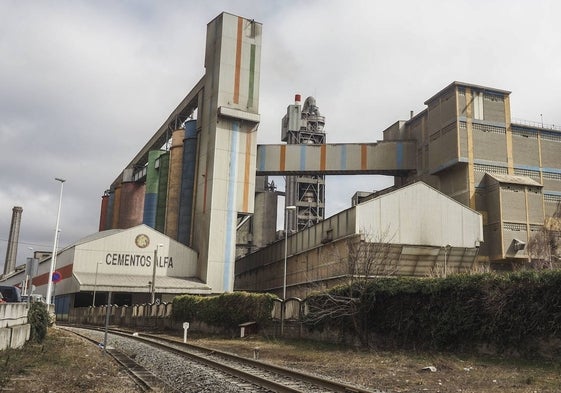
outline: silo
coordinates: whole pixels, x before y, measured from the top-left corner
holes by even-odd
[[[181,178],[183,155],[183,141],[185,133],[185,129],[178,129],[173,132],[172,137],[170,152],[169,177],[168,182],[168,189],[166,209],[166,221],[164,233],[171,238],[177,240],[179,216],[179,203],[181,182]]]
[[[4,275],[11,273],[15,271],[17,255],[17,250],[18,246],[22,212],[23,211],[22,207],[17,206],[12,208],[12,217],[8,241],[7,248],[6,257],[4,267]]]
[[[169,175],[169,163],[170,157],[169,152],[165,152],[160,156],[159,161],[159,179],[157,197],[155,229],[164,234],[166,212],[167,192],[168,181]]]
[[[185,123],[185,137],[183,145],[183,156],[182,175],[180,197],[179,214],[178,241],[186,245],[191,245],[191,238],[194,194],[196,162],[197,152],[197,120],[191,120]]]
[[[144,208],[144,204],[145,184],[132,181],[122,183],[121,192],[121,199],[119,215],[119,229],[125,229],[130,228],[138,225],[142,223]]]
[[[160,177],[159,164],[159,157],[166,151],[158,150],[153,150],[148,153],[148,158],[146,180],[146,184],[144,206],[143,223],[153,228],[156,228],[156,221],[158,198],[158,189]]]

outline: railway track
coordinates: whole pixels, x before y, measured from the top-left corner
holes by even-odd
[[[110,329],[109,334],[141,342],[154,348],[173,354],[209,368],[234,379],[231,383],[237,387],[234,391],[255,392],[302,393],[314,392],[339,393],[384,393],[379,390],[371,390],[361,387],[351,385],[282,367],[258,360],[241,357],[231,353],[211,349],[188,343],[184,343],[176,339],[150,334],[138,333],[132,334],[126,331]],[[185,391],[180,387],[168,383],[169,387],[163,389],[177,389],[174,391]],[[99,328],[91,329],[100,332]],[[71,331],[76,332],[72,327]]]

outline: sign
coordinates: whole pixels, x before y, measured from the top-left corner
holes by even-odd
[[[184,343],[188,342],[187,341],[187,334],[189,327],[189,322],[185,322],[183,323],[184,335]]]
[[[60,272],[56,271],[54,271],[52,275],[51,281],[54,283],[57,283],[62,280],[62,274]]]

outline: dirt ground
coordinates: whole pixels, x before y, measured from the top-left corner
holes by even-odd
[[[117,392],[129,393],[138,392],[135,385],[129,377],[109,355],[105,355],[102,350],[93,344],[68,332],[55,328],[50,328],[46,339],[42,344],[28,343],[24,348],[16,350],[12,349],[0,352],[0,392],[39,392],[44,393],[55,392],[59,393],[96,392],[104,393]]]
[[[561,392],[561,361],[532,361],[505,358],[434,353],[371,351],[366,352],[345,349],[319,343],[283,342],[252,338],[228,340],[191,337],[188,341],[250,357],[254,357],[254,349],[258,346],[260,359],[309,372],[317,373],[386,392],[445,392],[482,393],[493,392],[534,393]],[[119,367],[97,347],[60,329],[51,328],[43,345],[29,344],[23,349],[0,352],[0,391],[53,392],[69,393],[74,392],[136,392],[134,385]],[[436,371],[422,370],[426,367],[434,367]]]

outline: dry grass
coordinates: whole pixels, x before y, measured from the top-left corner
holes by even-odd
[[[390,392],[479,392],[483,393],[494,392],[532,393],[561,392],[561,366],[560,362],[539,361],[531,362],[523,360],[494,357],[398,351],[357,351],[319,343],[267,341],[255,338],[228,340],[202,338],[195,341],[202,345],[235,353],[242,356],[252,357],[256,346],[260,348],[260,359],[266,361],[368,387],[373,390],[378,389]],[[435,372],[421,370],[429,366],[437,367]]]
[[[112,359],[109,355],[105,355],[99,348],[83,339],[61,329],[51,328],[43,344],[28,343],[24,348],[16,350],[7,350],[0,353],[0,391],[29,392],[51,392],[64,393],[87,392],[99,392],[103,393],[118,392],[129,393],[137,391],[133,382]]]

